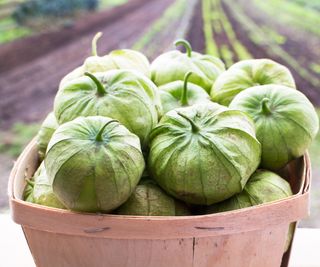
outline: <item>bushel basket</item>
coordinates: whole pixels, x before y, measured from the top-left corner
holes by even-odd
[[[308,208],[310,177],[310,162],[307,154],[289,164],[280,174],[290,182],[294,195],[290,197],[270,203],[233,211],[207,215],[172,217],[153,217],[79,213],[32,204],[21,200],[26,182],[25,179],[31,177],[39,165],[38,155],[35,141],[32,141],[23,152],[15,164],[10,177],[9,188],[9,193],[12,216],[14,221],[21,225],[36,265],[42,267],[96,267],[100,266],[121,267],[202,267],[206,266],[223,267],[271,267],[288,266],[291,248],[283,255],[289,224],[308,216]]]

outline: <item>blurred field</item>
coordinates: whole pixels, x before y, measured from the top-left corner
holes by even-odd
[[[172,41],[179,37],[187,38],[195,50],[220,57],[228,67],[237,61],[250,58],[271,58],[287,66],[292,71],[298,87],[316,106],[320,108],[320,29],[320,1],[314,0],[200,0],[98,0],[94,9],[78,9],[73,12],[57,16],[36,15],[27,19],[22,24],[16,21],[11,15],[24,0],[14,1],[0,0],[0,158],[1,162],[0,173],[0,189],[5,183],[14,158],[18,155],[25,144],[35,135],[41,122],[52,107],[52,102],[60,80],[64,75],[82,63],[84,58],[90,54],[90,43],[94,33],[101,30],[104,34],[98,46],[99,53],[103,54],[115,48],[132,48],[142,51],[152,60],[157,54],[173,48]],[[320,227],[320,134],[310,149],[313,166],[313,178],[311,212],[311,217],[303,222],[302,226]],[[4,191],[0,191],[0,209],[8,208]]]

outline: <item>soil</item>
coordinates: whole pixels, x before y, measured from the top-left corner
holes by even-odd
[[[43,49],[48,53],[40,52],[37,55],[36,49],[26,48],[30,43],[29,39],[25,40],[26,53],[34,53],[34,60],[29,60],[26,55],[27,64],[20,64],[7,71],[0,74],[0,91],[2,96],[0,99],[0,128],[3,130],[9,129],[18,119],[24,122],[32,122],[42,120],[52,108],[54,96],[57,90],[59,82],[62,77],[78,66],[82,64],[84,59],[90,55],[92,37],[98,31],[102,31],[103,35],[99,41],[98,49],[101,55],[112,49],[130,47],[138,37],[140,32],[144,31],[153,21],[161,16],[163,12],[172,2],[171,0],[155,0],[151,1],[145,0],[138,0],[129,2],[128,7],[120,9],[120,15],[114,15],[115,10],[104,13],[105,17],[104,23],[99,20],[99,24],[94,17],[92,26],[87,28],[84,24],[90,24],[91,21],[79,22],[79,26],[75,25],[75,29],[83,29],[77,32],[78,36],[74,40],[70,37],[68,42],[63,41],[62,43],[54,44],[55,50],[49,45],[42,44]],[[47,39],[51,41],[52,36]],[[22,46],[19,41],[19,46],[24,47]]]

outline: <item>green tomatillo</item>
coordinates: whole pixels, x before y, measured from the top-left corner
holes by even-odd
[[[147,58],[141,53],[137,51],[129,49],[113,50],[108,54],[103,56],[99,56],[97,50],[97,41],[102,35],[101,31],[95,35],[92,41],[92,55],[85,60],[83,65],[77,68],[65,76],[60,82],[60,86],[76,78],[83,76],[87,72],[95,73],[98,72],[104,72],[109,70],[118,69],[126,69],[138,71],[150,79],[151,75],[150,64]]]
[[[61,87],[56,96],[54,104],[54,110],[56,118],[60,124],[70,121],[80,116],[90,116],[99,115],[113,118],[118,120],[141,139],[142,146],[146,147],[150,131],[155,127],[162,112],[160,97],[158,89],[150,80],[140,73],[128,70],[112,70],[104,73],[86,73],[84,77],[77,78]]]
[[[264,170],[257,170],[250,178],[241,193],[237,194],[230,198],[222,202],[214,204],[214,205],[207,207],[206,213],[214,213],[234,210],[244,208],[250,207],[256,205],[262,204],[286,198],[292,195],[292,191],[289,183],[278,175],[270,171]],[[285,251],[287,250],[291,242],[293,236],[294,228],[294,224],[291,224],[288,231],[288,235],[287,240],[285,246]]]
[[[176,50],[167,52],[161,55],[154,60],[151,65],[151,75],[152,79],[157,86],[159,86],[176,81],[183,81],[186,75],[190,70],[193,74],[188,81],[203,88],[209,93],[213,83],[218,76],[225,70],[225,66],[221,60],[215,57],[209,55],[205,55],[192,51],[191,45],[185,40],[178,40],[175,42],[175,46],[182,45],[186,48],[186,54]]]
[[[163,114],[173,109],[186,106],[191,106],[197,103],[200,103],[206,101],[210,101],[210,97],[206,91],[203,88],[187,81],[191,78],[189,78],[194,73],[188,72],[185,76],[184,81],[176,81],[160,86],[159,89],[160,96],[163,110]]]
[[[147,179],[140,182],[133,193],[127,201],[119,208],[116,211],[117,214],[128,215],[151,216],[178,216],[189,215],[191,214],[187,207],[184,203],[179,201],[168,195],[152,180]]]
[[[310,101],[300,92],[291,88],[279,85],[264,85],[250,88],[238,94],[230,104],[230,108],[240,110],[245,112],[253,118],[256,128],[256,135],[262,146],[262,152],[261,167],[272,170],[277,170],[283,167],[291,160],[303,155],[317,134],[319,126],[319,120],[316,112]]]
[[[45,156],[47,146],[50,140],[52,135],[58,126],[59,126],[57,121],[53,112],[50,112],[45,119],[42,124],[36,138],[36,142],[38,147],[39,154],[41,161]]]
[[[33,203],[50,207],[65,209],[65,206],[58,199],[53,192],[52,187],[50,183],[45,169],[44,162],[42,162],[40,166],[36,172],[35,173],[32,179],[27,181],[27,186],[25,192],[25,200]]]
[[[221,104],[227,106],[237,94],[246,89],[254,86],[272,84],[277,84],[293,88],[295,88],[295,82],[291,73],[288,68],[276,62],[269,59],[251,59],[241,61],[233,65],[226,71],[219,76],[214,83],[210,93],[212,100]]]
[[[202,103],[188,107],[180,108],[170,111],[163,116],[157,127],[153,129],[150,138],[151,142],[148,163],[149,173],[165,191],[176,198],[191,204],[198,204],[209,205],[226,199],[237,193],[241,192],[249,177],[259,165],[261,152],[260,144],[255,137],[255,131],[253,122],[244,112],[229,109],[216,103]]]
[[[52,185],[53,191],[60,201],[68,208],[72,210],[91,212],[108,212],[117,208],[126,201],[134,190],[139,181],[144,169],[145,165],[140,146],[140,139],[117,121],[113,119],[100,116],[92,116],[90,117],[80,117],[70,122],[63,124],[55,131],[49,144],[45,161],[45,165],[50,182]]]

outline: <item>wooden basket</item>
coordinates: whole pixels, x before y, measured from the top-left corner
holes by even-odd
[[[130,216],[99,214],[87,214],[52,208],[24,202],[22,196],[26,178],[30,178],[39,164],[35,142],[32,141],[17,160],[10,176],[9,193],[12,216],[14,221],[21,225],[36,265],[46,267],[94,267],[99,266],[122,267],[200,267],[204,266],[225,267],[272,267],[287,266],[291,248],[282,256],[289,224],[308,216],[309,185],[310,181],[310,162],[307,154],[291,163],[281,172],[282,176],[287,178],[290,183],[295,194],[291,197],[274,202],[234,211],[208,215],[175,217],[158,217]]]

